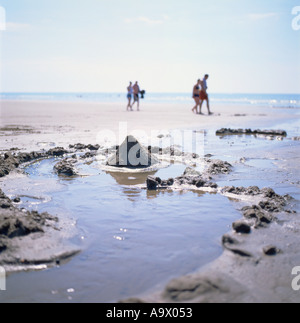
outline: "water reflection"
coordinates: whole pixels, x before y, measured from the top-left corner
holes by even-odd
[[[129,201],[134,202],[138,201],[141,195],[143,190],[146,190],[146,195],[147,199],[154,199],[164,195],[171,196],[175,195],[175,191],[173,187],[169,187],[156,190],[147,190],[146,183],[148,176],[153,176],[157,175],[158,171],[146,172],[137,173],[127,172],[112,172],[106,171],[105,173],[113,177],[117,184],[122,185],[122,191],[127,197]],[[188,192],[192,192],[199,197],[201,197],[209,193],[205,191],[197,190],[183,188],[181,189],[176,189],[176,196],[183,196]],[[218,193],[212,192],[211,194],[216,194]]]
[[[154,176],[157,172],[158,171],[146,172],[135,173],[131,172],[108,172],[107,170],[106,174],[108,174],[112,176],[119,185],[124,185],[129,186],[145,184],[148,176]]]
[[[157,172],[158,171],[146,172],[135,173],[131,172],[108,172],[107,170],[106,174],[111,175],[109,176],[113,177],[117,184],[123,186],[123,192],[127,197],[129,201],[134,202],[139,201],[141,194],[142,189],[135,186],[138,185],[145,185],[148,176],[154,176]]]
[[[164,195],[171,196],[175,195],[178,196],[182,196],[190,192],[193,192],[196,196],[201,197],[205,195],[206,194],[218,194],[214,192],[213,193],[209,193],[204,191],[198,190],[188,189],[182,188],[184,189],[177,189],[175,190],[170,187],[171,188],[164,189],[160,189],[153,191],[147,190],[147,198],[150,199],[154,199]]]
[[[123,193],[127,196],[128,200],[132,202],[136,202],[139,201],[141,194],[141,189],[136,188],[124,187],[123,189]]]

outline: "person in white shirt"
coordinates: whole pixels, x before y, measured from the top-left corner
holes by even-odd
[[[201,83],[201,88],[202,88],[200,92],[200,114],[204,114],[202,112],[202,106],[204,101],[208,102],[207,103],[207,107],[209,115],[211,115],[213,114],[210,110],[209,98],[207,92],[208,87],[207,85],[207,81],[209,77],[209,76],[207,73],[204,77],[204,78]]]
[[[127,108],[127,112],[130,108],[132,112],[133,110],[131,105],[131,101],[133,97],[133,93],[134,91],[132,86],[132,82],[130,82],[129,86],[127,88],[128,93],[127,95],[128,103]]]

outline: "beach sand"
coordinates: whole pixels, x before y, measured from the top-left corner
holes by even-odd
[[[223,127],[251,128],[270,127],[280,121],[289,120],[290,116],[287,111],[273,113],[272,109],[262,107],[217,105],[213,107],[214,116],[202,116],[191,113],[191,106],[184,104],[141,104],[141,111],[127,112],[126,106],[116,103],[85,103],[51,102],[39,101],[41,102],[4,101],[0,103],[1,114],[0,123],[0,132],[4,139],[0,144],[0,149],[9,149],[13,147],[28,151],[37,149],[40,145],[47,149],[54,145],[63,146],[80,142],[85,144],[92,143],[102,143],[99,133],[105,130],[113,131],[119,136],[120,123],[126,123],[129,135],[134,130],[143,130],[150,136],[152,131],[167,131],[171,129],[190,129],[194,130],[211,129],[216,130]],[[207,112],[204,105],[203,112]],[[125,136],[119,139],[124,141]]]
[[[126,104],[122,105],[115,103],[90,103],[1,101],[0,137],[0,150],[5,152],[13,148],[23,151],[35,151],[79,143],[105,145],[103,138],[104,131],[114,132],[119,141],[125,140],[119,135],[121,122],[124,131],[124,124],[129,134],[137,130],[143,130],[149,137],[153,131],[162,132],[178,129],[185,129],[208,132],[212,134],[218,129],[223,128],[247,129],[272,128],[295,121],[295,115],[288,109],[273,109],[269,107],[216,105],[212,107],[213,116],[194,115],[191,111],[193,104],[150,104],[141,102],[141,112],[126,112]],[[299,240],[300,220],[298,214],[281,213],[278,221],[263,229],[255,230],[248,236],[230,232],[241,250],[251,253],[252,257],[243,257],[226,249],[220,258],[190,275],[176,279],[167,285],[155,286],[155,288],[127,301],[132,302],[140,301],[161,302],[300,302],[300,294],[291,288],[292,278],[291,274],[293,267],[300,265],[300,255]],[[271,171],[267,169],[266,176],[280,176],[273,190],[284,193],[289,192],[294,198],[299,199],[300,178],[299,173],[300,151],[299,141],[293,141],[288,132],[288,137],[276,151],[266,143],[262,145],[245,147],[241,144],[234,154],[241,158],[269,158],[277,161],[277,168]],[[225,160],[236,138],[226,140],[223,146],[215,139],[207,143],[207,150]],[[265,256],[262,250],[269,245],[275,245],[280,251],[276,257]],[[229,179],[243,181],[243,175],[247,180],[256,181],[248,173],[233,174]],[[295,208],[299,207],[298,202],[294,202]],[[293,135],[298,130],[294,126]],[[205,106],[202,112],[207,112]]]

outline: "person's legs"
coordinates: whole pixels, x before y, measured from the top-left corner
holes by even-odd
[[[212,113],[210,110],[210,104],[208,96],[206,102],[207,100],[207,104],[208,114],[211,115]]]
[[[127,110],[128,112],[129,108],[132,110],[131,103],[131,97],[128,97],[128,101]]]
[[[135,97],[134,98],[131,108],[133,108],[133,107],[136,102]]]
[[[138,97],[135,93],[134,96],[134,101],[132,105],[132,109],[135,103],[137,103],[138,108],[137,108],[139,111],[139,102]]]
[[[195,100],[195,104],[197,104],[193,107],[192,111],[198,113],[198,106],[200,102],[199,98],[195,97],[194,100]]]
[[[200,100],[200,105],[199,103],[200,109],[199,114],[203,114],[202,111],[202,107],[204,100]]]

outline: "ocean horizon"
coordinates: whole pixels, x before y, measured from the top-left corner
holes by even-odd
[[[7,93],[0,93],[0,100],[40,101],[54,101],[77,102],[84,102],[115,103],[127,102],[126,93],[114,92],[116,93],[105,93],[101,92],[97,93],[66,92],[56,93],[47,92],[43,93],[34,93],[11,92]],[[210,93],[210,100],[212,104],[240,104],[254,106],[265,106],[283,108],[300,108],[300,94],[254,94],[233,93],[229,94],[219,93]],[[144,100],[146,103],[171,104],[180,103],[193,104],[192,93],[156,93],[146,92]]]

